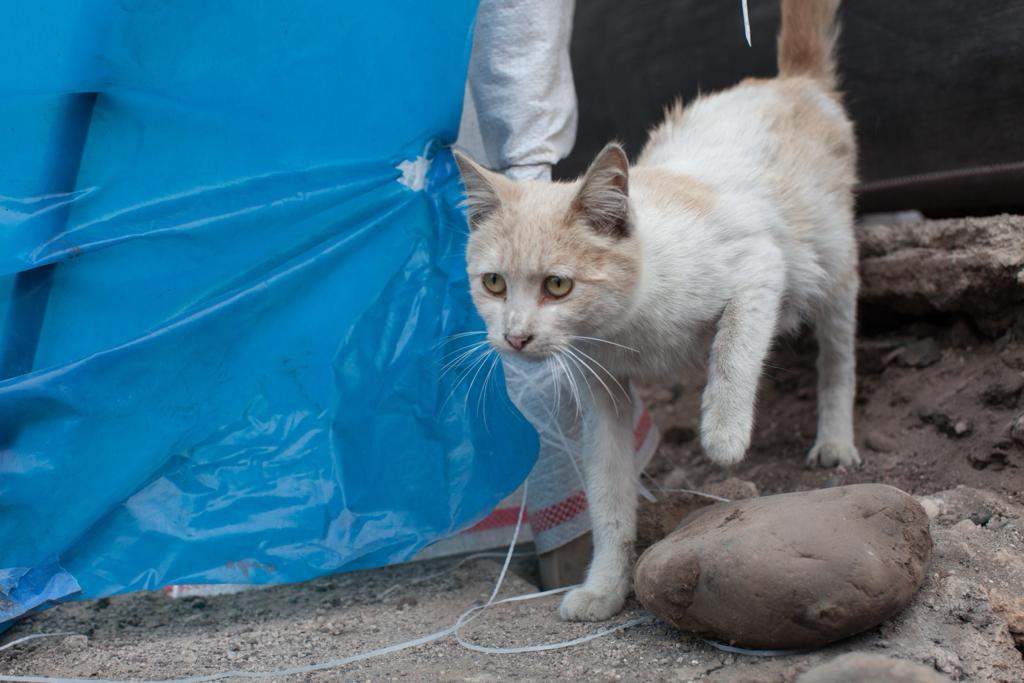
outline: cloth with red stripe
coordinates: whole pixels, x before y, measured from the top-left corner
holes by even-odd
[[[534,541],[537,553],[548,552],[577,538],[590,530],[588,506],[579,460],[583,456],[576,426],[564,437],[550,434],[544,423],[539,426],[534,413],[525,409],[524,413],[537,426],[541,436],[541,445],[537,463],[531,473],[527,509],[527,525],[520,533],[520,542]],[[469,529],[434,544],[417,555],[416,560],[483,550],[508,545],[517,520],[523,492],[519,489],[503,501],[486,517]],[[634,437],[634,456],[638,478],[657,448],[660,437],[648,411],[631,386],[633,411]],[[578,416],[567,402],[557,409],[565,422],[578,422]],[[514,378],[510,376],[510,395],[522,410],[521,402],[515,394]]]

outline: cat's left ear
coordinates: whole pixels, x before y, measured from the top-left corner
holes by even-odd
[[[572,210],[599,232],[614,237],[626,237],[630,232],[629,218],[628,186],[629,164],[625,151],[619,144],[612,142],[605,146],[592,163],[583,177],[582,186],[572,204]]]

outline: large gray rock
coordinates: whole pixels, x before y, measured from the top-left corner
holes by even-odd
[[[863,305],[917,315],[938,313],[966,313],[991,334],[996,335],[1015,321],[1024,300],[1024,216],[1002,215],[923,221],[915,223],[863,224],[858,227],[857,234],[860,247],[861,299]]]
[[[798,677],[796,683],[947,683],[951,679],[936,672],[933,668],[907,661],[879,655],[860,652],[855,652],[839,656],[827,663],[817,666]]]
[[[891,486],[863,484],[723,503],[706,507],[686,517],[679,529],[643,553],[635,570],[636,595],[645,608],[678,628],[750,648],[788,649],[820,646],[876,626],[905,607],[923,581],[932,546],[928,516],[915,498]]]

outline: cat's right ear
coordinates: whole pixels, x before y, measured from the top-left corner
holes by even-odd
[[[454,156],[461,173],[466,195],[465,204],[467,211],[467,215],[471,229],[476,229],[491,215],[500,207],[499,186],[507,180],[502,176],[484,168],[459,151],[453,150]]]
[[[577,215],[581,216],[598,232],[612,237],[621,238],[629,235],[629,163],[625,152],[619,144],[612,142],[605,146],[593,161],[583,177],[581,187],[572,205],[572,211]]]

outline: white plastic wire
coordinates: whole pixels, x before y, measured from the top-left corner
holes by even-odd
[[[760,657],[771,657],[788,656],[807,652],[807,650],[801,650],[793,649],[785,650],[763,649],[751,649],[734,646],[710,639],[704,639],[704,642],[721,651],[729,653]]]
[[[472,554],[464,557],[445,569],[432,573],[406,580],[392,585],[377,595],[377,600],[383,600],[399,589],[412,585],[422,583],[446,576],[458,568],[478,559],[492,558],[493,559],[505,557],[506,553],[497,551],[487,551]]]
[[[178,679],[166,679],[159,681],[135,681],[131,683],[203,683],[231,678],[246,679],[278,678],[339,668],[355,663],[417,647],[453,636],[460,645],[476,652],[508,654],[526,652],[533,652],[571,647],[636,625],[653,622],[653,618],[648,616],[636,618],[569,641],[511,648],[490,647],[475,644],[463,639],[459,631],[479,616],[485,610],[495,605],[541,598],[572,590],[573,586],[496,600],[508,571],[525,516],[528,480],[523,485],[523,498],[511,543],[505,557],[503,565],[489,599],[484,605],[473,607],[461,614],[454,624],[441,630],[412,639],[350,656],[313,664],[259,672],[235,670]],[[129,683],[125,681],[91,678],[87,679],[38,676],[15,676],[0,674],[0,681],[10,681],[16,683]],[[46,634],[31,634],[0,647],[0,651],[31,639],[76,634],[63,632]]]
[[[684,493],[713,500],[719,502],[732,502],[731,499],[691,489],[681,488],[677,488],[667,489],[659,487],[659,491],[666,493]]]
[[[54,637],[79,635],[73,632],[55,632],[53,633],[38,633],[32,634],[19,638],[0,646],[0,651],[8,649],[25,642],[41,638],[49,638]]]
[[[745,36],[748,46],[752,47],[751,36],[751,32],[749,16],[748,4],[747,0],[741,0]]]

